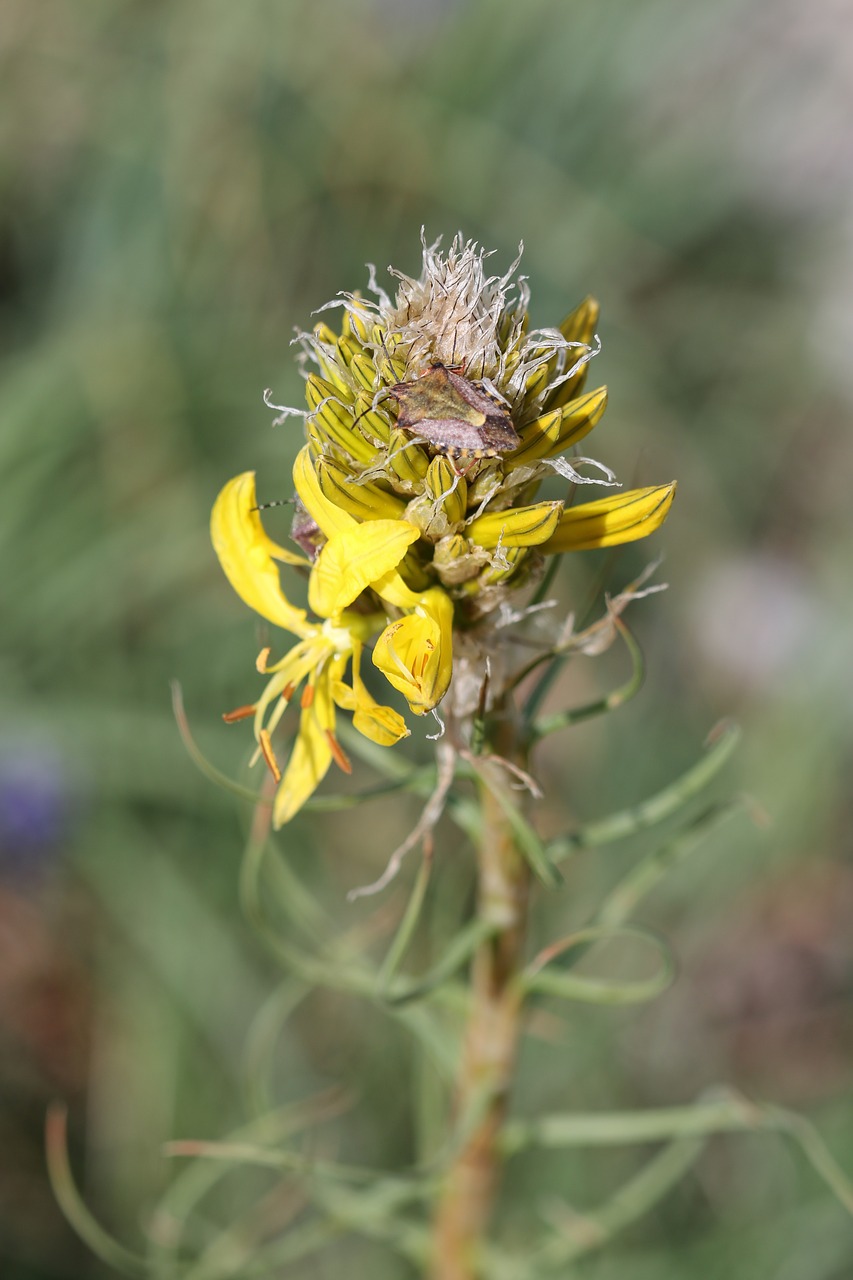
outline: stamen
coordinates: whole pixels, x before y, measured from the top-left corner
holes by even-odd
[[[315,685],[313,683],[306,685],[301,696],[300,704],[302,709],[306,710],[313,705],[315,693]]]
[[[352,774],[352,765],[330,728],[325,730],[326,735],[333,758],[338,766],[345,774]]]
[[[277,783],[281,780],[282,774],[271,743],[269,731],[266,729],[262,729],[259,734],[259,744],[266,763],[274,779]]]
[[[285,702],[289,702],[294,694],[296,686],[294,682],[290,681],[284,687],[281,696]]]
[[[222,718],[224,722],[230,724],[250,717],[254,715],[256,710],[256,704],[242,706],[223,714]]]
[[[408,669],[397,651],[393,643],[393,638],[388,641],[388,648],[389,654],[402,675],[407,681],[415,678],[414,668]]]
[[[267,664],[271,650],[271,646],[266,646],[259,653],[256,660],[256,669],[261,674],[265,674],[267,669]]]
[[[281,696],[277,701],[276,705],[272,713],[267,720],[266,728],[270,736],[274,733],[288,705],[287,701]]]

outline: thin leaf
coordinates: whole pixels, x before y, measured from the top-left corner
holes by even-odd
[[[385,993],[389,983],[408,949],[420,919],[432,868],[432,857],[424,854],[403,917],[381,967],[379,972],[378,981],[381,995]]]
[[[327,795],[315,794],[307,799],[302,808],[302,812],[337,812],[359,807],[364,802],[403,790],[420,791],[422,784],[427,785],[430,779],[434,779],[435,769],[432,765],[417,769],[409,769],[406,776],[392,779],[360,791]]]
[[[333,965],[287,941],[281,929],[275,928],[268,918],[263,906],[264,895],[261,890],[261,873],[268,846],[270,811],[265,805],[264,812],[256,811],[251,834],[246,846],[240,872],[240,899],[244,914],[272,955],[287,969],[309,985],[322,985],[355,993],[368,994],[372,985],[368,970],[364,965]]]
[[[255,1247],[250,1257],[237,1257],[226,1270],[211,1249],[200,1264],[181,1273],[181,1280],[224,1280],[229,1276],[236,1276],[238,1280],[250,1280],[254,1277],[262,1277],[266,1280],[273,1274],[280,1274],[282,1268],[320,1251],[347,1230],[345,1223],[323,1219],[292,1225],[283,1237],[265,1246]]]
[[[275,989],[255,1015],[248,1030],[245,1052],[245,1068],[247,1101],[249,1113],[260,1118],[269,1113],[274,1107],[271,1084],[274,1057],[277,1044],[284,1026],[292,1014],[308,994],[308,988],[297,980],[287,978]]]
[[[543,717],[533,723],[530,729],[531,740],[535,741],[549,734],[598,715],[614,710],[634,697],[642,687],[645,676],[645,666],[641,648],[629,629],[622,620],[614,617],[613,622],[623,639],[632,659],[632,674],[626,683],[601,698],[577,708]]]
[[[853,1181],[835,1160],[815,1126],[805,1117],[779,1107],[753,1103],[731,1090],[724,1089],[714,1098],[688,1106],[636,1111],[549,1115],[530,1121],[516,1121],[507,1125],[500,1140],[508,1155],[531,1145],[553,1148],[618,1145],[737,1132],[775,1131],[787,1135],[794,1140],[817,1173],[851,1215],[853,1211]]]
[[[742,733],[738,726],[729,720],[716,727],[709,736],[709,749],[698,761],[673,782],[644,801],[598,821],[586,825],[574,833],[555,839],[548,844],[549,856],[557,861],[578,849],[595,847],[621,839],[661,823],[672,816],[696,794],[706,787],[731,757]]]
[[[475,918],[467,925],[448,943],[443,946],[441,960],[420,979],[410,984],[398,985],[385,993],[385,998],[392,1004],[403,1004],[432,992],[455,974],[457,970],[471,958],[479,946],[495,934],[495,924]]]
[[[161,1264],[174,1258],[180,1250],[188,1221],[198,1205],[230,1170],[230,1165],[207,1160],[194,1160],[177,1174],[156,1208],[149,1226],[149,1238],[152,1249],[152,1261]],[[274,1110],[233,1132],[228,1140],[270,1146],[282,1142],[341,1113],[342,1095],[339,1089],[333,1088],[313,1097]]]
[[[610,928],[597,925],[578,931],[543,951],[522,974],[519,980],[524,992],[535,992],[583,1002],[610,1005],[639,1003],[654,998],[669,986],[674,975],[674,966],[669,949],[664,941],[648,931],[635,927]],[[659,968],[649,977],[628,982],[575,975],[552,966],[552,961],[561,955],[575,951],[577,960],[593,944],[599,941],[615,940],[623,937],[634,937],[652,945],[661,961]]]
[[[265,803],[272,804],[271,798],[267,799],[263,793],[244,786],[231,778],[220,770],[206,758],[198,747],[191,733],[183,702],[183,696],[180,683],[173,679],[170,685],[173,711],[180,735],[189,756],[203,774],[217,785],[254,804]]]
[[[129,1250],[110,1235],[95,1219],[79,1194],[70,1166],[67,1142],[67,1110],[63,1103],[53,1103],[48,1110],[46,1120],[46,1155],[48,1174],[53,1192],[64,1215],[77,1234],[106,1265],[132,1277],[145,1277],[148,1273],[148,1265],[143,1257]]]
[[[563,1216],[562,1227],[563,1236],[549,1242],[537,1253],[539,1267],[563,1267],[577,1258],[605,1245],[613,1236],[648,1213],[679,1183],[701,1155],[705,1145],[703,1139],[682,1139],[671,1143],[649,1161],[611,1197],[597,1209]]]
[[[596,923],[607,926],[619,925],[631,915],[641,901],[671,869],[691,854],[708,833],[727,820],[742,808],[742,800],[713,803],[700,813],[684,830],[639,861],[607,896],[596,917]]]
[[[162,1150],[167,1158],[188,1158],[210,1160],[235,1165],[248,1165],[291,1172],[301,1178],[338,1185],[366,1186],[371,1194],[401,1194],[410,1199],[423,1196],[428,1188],[425,1179],[414,1176],[395,1176],[367,1166],[346,1165],[327,1160],[318,1160],[299,1152],[281,1147],[272,1147],[245,1140],[224,1142],[188,1139],[167,1142]]]
[[[311,986],[323,986],[365,998],[387,1012],[418,1040],[442,1074],[446,1076],[455,1069],[455,1054],[448,1038],[430,1011],[423,1007],[399,1007],[377,998],[378,988],[376,973],[360,957],[347,954],[326,959],[310,955],[290,944],[268,919],[264,909],[260,878],[267,847],[271,814],[268,806],[258,807],[246,847],[241,868],[240,891],[244,912],[273,956],[300,980]]]
[[[546,1276],[564,1280],[566,1264],[606,1244],[616,1234],[647,1213],[679,1182],[701,1154],[704,1144],[701,1140],[679,1140],[669,1145],[648,1162],[604,1204],[592,1210],[577,1210],[561,1204],[552,1205],[548,1215],[559,1232],[542,1246],[511,1255],[490,1247],[483,1251],[482,1272],[486,1280],[546,1280]]]

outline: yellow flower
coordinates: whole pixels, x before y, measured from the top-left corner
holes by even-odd
[[[342,325],[337,334],[323,321],[301,336],[306,362],[306,443],[295,460],[292,479],[302,511],[293,538],[311,551],[310,559],[281,548],[266,535],[256,505],[253,472],[238,476],[223,488],[213,511],[211,537],[232,587],[253,610],[297,638],[291,650],[272,666],[266,649],[257,665],[270,678],[258,702],[230,714],[228,720],[252,715],[260,752],[279,782],[273,810],[276,826],[292,818],[334,762],[350,769],[335,734],[336,708],[351,712],[355,728],[377,744],[392,745],[409,732],[398,712],[375,701],[361,678],[363,650],[371,647],[373,664],[419,717],[435,710],[451,685],[454,637],[467,630],[473,642],[462,649],[450,716],[464,722],[484,686],[470,655],[487,655],[500,644],[500,628],[515,614],[517,593],[541,575],[544,556],[644,539],[662,524],[671,506],[675,484],[613,493],[615,475],[607,466],[574,452],[599,423],[607,403],[606,387],[584,393],[585,376],[598,352],[598,304],[588,297],[557,328],[535,329],[529,324],[527,286],[514,265],[503,276],[489,276],[485,250],[456,236],[446,254],[423,241],[423,271],[417,279],[395,271],[397,297],[390,298],[371,275],[368,297],[341,293]],[[300,688],[301,723],[282,777],[270,737]],[[281,589],[280,564],[297,566],[308,576],[307,609],[293,605]],[[605,485],[609,496],[572,506],[578,486]],[[540,487],[559,476],[571,489],[539,495]],[[491,696],[496,703],[503,692],[492,679]]]
[[[389,682],[405,696],[414,714],[424,714],[436,706],[447,690],[451,673],[453,607],[451,601],[440,588],[433,588],[422,596],[412,613],[388,625],[377,640],[373,656],[374,663],[383,673]]]
[[[297,492],[325,534],[343,520],[402,519],[421,531],[399,572],[412,590],[439,585],[453,603],[457,625],[468,628],[493,614],[541,573],[543,554],[615,545],[648,536],[665,520],[675,486],[630,491],[573,507],[575,491],[589,485],[615,486],[615,475],[606,465],[574,452],[601,420],[608,400],[605,386],[584,393],[585,378],[601,347],[596,334],[599,305],[588,297],[557,328],[535,329],[529,324],[527,285],[515,276],[516,262],[504,276],[489,276],[484,249],[457,236],[446,253],[423,241],[423,271],[416,279],[394,270],[396,297],[388,296],[372,275],[368,295],[339,294],[344,316],[339,333],[322,321],[301,337],[307,364],[308,445],[297,468]],[[394,654],[378,644],[375,659],[394,684],[401,650],[411,640],[422,645],[430,625],[419,629],[408,606],[405,624],[394,632]],[[537,489],[558,476],[572,485],[569,494],[537,500]],[[316,499],[324,497],[339,515],[316,515]]]
[[[673,501],[676,486],[673,482],[665,485],[630,490],[563,511],[556,529],[540,548],[544,553],[557,553],[618,545],[644,538],[656,530],[665,520]]]
[[[211,519],[212,543],[230,583],[242,600],[263,617],[299,637],[297,644],[278,662],[270,666],[268,649],[259,656],[258,669],[271,677],[258,703],[225,717],[232,720],[253,714],[259,749],[279,782],[272,819],[277,827],[288,821],[318,786],[333,760],[348,773],[349,763],[335,736],[335,706],[352,711],[354,727],[377,744],[390,746],[409,733],[403,718],[393,709],[376,703],[360,678],[360,659],[364,643],[382,626],[382,653],[391,666],[390,682],[404,693],[416,715],[432,709],[444,694],[450,679],[450,603],[438,587],[419,595],[410,591],[395,570],[420,531],[403,520],[380,519],[362,524],[337,509],[313,487],[317,479],[309,458],[300,456],[297,489],[327,539],[310,571],[308,602],[318,621],[310,620],[308,612],[289,603],[281,588],[276,561],[305,566],[309,561],[276,545],[264,531],[256,503],[254,472],[243,473],[226,484],[215,503]],[[300,730],[284,774],[280,772],[270,737],[302,682]],[[394,608],[412,609],[413,626],[400,638],[396,629],[410,620],[405,617],[387,624],[386,612],[360,613],[347,608],[368,588]],[[352,660],[353,684],[344,682],[346,667]]]
[[[452,603],[443,588],[433,587],[419,593],[408,587],[397,569],[402,553],[387,572],[374,572],[369,581],[372,590],[384,603],[406,612],[406,616],[389,624],[376,643],[373,660],[392,685],[403,693],[414,713],[420,715],[430,711],[440,702],[448,688],[452,672]],[[403,520],[373,519],[361,524],[354,517],[324,495],[307,445],[297,457],[293,473],[295,488],[300,499],[323,533],[329,538],[312,570],[309,604],[315,582],[327,573],[323,561],[333,543],[343,537],[372,548],[377,555],[385,536],[379,529],[407,529],[405,550],[420,537],[420,530]],[[318,585],[316,594],[324,589]]]

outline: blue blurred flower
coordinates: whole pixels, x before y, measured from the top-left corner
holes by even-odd
[[[0,872],[29,875],[42,869],[56,853],[68,829],[71,815],[71,782],[68,769],[58,752],[49,748],[28,747],[15,749],[7,742],[0,749]]]

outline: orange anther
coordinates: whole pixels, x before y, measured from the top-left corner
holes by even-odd
[[[340,769],[347,774],[352,774],[352,767],[351,763],[331,730],[327,728],[326,734],[332,754],[333,758]]]
[[[311,707],[314,701],[315,687],[313,684],[308,684],[303,691],[300,702],[300,704],[303,710]]]
[[[242,706],[223,714],[222,719],[227,723],[233,723],[250,717],[254,715],[256,710],[255,704]]]
[[[285,702],[289,702],[292,697],[296,687],[293,682],[288,682],[283,688],[281,696]]]
[[[282,774],[272,746],[269,731],[265,729],[261,729],[259,736],[259,744],[266,763],[276,782],[280,782]]]

